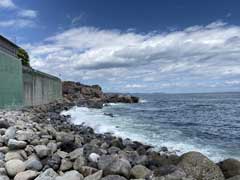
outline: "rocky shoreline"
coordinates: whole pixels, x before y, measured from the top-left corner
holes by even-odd
[[[30,180],[34,179],[39,180],[124,180],[128,179],[143,180],[216,180],[240,180],[240,163],[238,160],[228,159],[216,164],[203,155],[197,152],[189,152],[180,156],[171,153],[164,147],[158,152],[154,151],[151,146],[127,139],[116,137],[110,133],[100,134],[95,133],[92,128],[81,125],[73,125],[69,116],[64,116],[60,114],[63,110],[67,110],[76,105],[81,106],[86,106],[92,108],[101,108],[104,103],[115,102],[134,103],[138,101],[138,98],[130,96],[102,93],[100,86],[88,86],[77,83],[69,82],[65,82],[63,86],[64,99],[45,105],[39,106],[12,111],[0,111],[0,180]]]

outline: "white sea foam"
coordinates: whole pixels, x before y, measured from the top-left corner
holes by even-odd
[[[213,147],[208,147],[197,144],[197,140],[189,138],[187,139],[179,139],[181,136],[181,131],[176,130],[168,131],[163,130],[159,130],[159,132],[146,131],[140,128],[142,127],[137,128],[133,127],[132,120],[128,118],[118,116],[112,117],[104,115],[104,111],[101,109],[89,109],[85,107],[75,107],[67,111],[62,112],[62,114],[67,115],[71,115],[72,122],[75,124],[84,124],[91,127],[98,133],[104,133],[108,132],[112,133],[117,136],[124,138],[128,138],[155,146],[157,148],[163,147],[163,146],[167,147],[171,151],[175,151],[179,155],[180,155],[186,152],[193,151],[198,151],[204,154],[214,161],[216,162],[228,157],[225,152],[220,150]]]
[[[148,101],[144,99],[140,99],[139,102],[142,103],[147,103]]]

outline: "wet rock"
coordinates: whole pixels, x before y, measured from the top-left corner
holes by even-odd
[[[17,173],[23,172],[25,169],[25,165],[23,161],[19,160],[11,160],[7,162],[6,162],[5,166],[7,173],[10,177],[14,177]]]
[[[216,165],[206,157],[200,153],[198,152],[189,152],[185,154],[184,154],[180,157],[180,161],[178,165],[178,167],[179,167],[185,171],[187,175],[189,175],[196,179],[209,180],[224,180],[224,177],[222,172],[218,166]]]
[[[151,172],[149,169],[144,166],[140,165],[137,165],[135,166],[131,169],[130,174],[131,176],[138,179],[142,178],[146,178],[146,177],[150,176]]]
[[[240,175],[240,161],[239,161],[235,159],[227,159],[219,163],[218,164],[222,171],[225,177],[228,178],[235,176]]]

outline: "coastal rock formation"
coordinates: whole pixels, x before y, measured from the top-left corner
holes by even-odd
[[[233,177],[239,175],[240,177],[240,161],[233,159],[227,159],[219,163],[218,164],[222,171],[225,177],[228,178]]]
[[[72,82],[70,81],[65,81],[67,82],[63,82],[63,96],[70,101],[76,103],[76,105],[81,106],[86,106],[92,108],[102,108],[104,103],[138,103],[140,98],[133,96],[121,94],[107,93],[103,93],[102,88],[98,85],[96,85],[90,86],[79,83]]]

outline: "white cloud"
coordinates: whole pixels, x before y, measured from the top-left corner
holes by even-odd
[[[220,80],[226,78],[240,78],[240,27],[227,24],[221,21],[217,21],[205,26],[199,25],[186,28],[180,31],[156,33],[141,34],[127,31],[123,32],[116,30],[107,30],[90,27],[85,27],[73,28],[48,38],[44,41],[38,44],[33,44],[28,48],[32,57],[32,61],[35,67],[56,74],[62,74],[63,79],[86,80],[102,80],[109,83],[113,79],[117,82],[125,82],[124,88],[127,84],[156,83],[162,83],[162,86],[158,85],[158,88],[175,87],[182,85],[184,87],[196,85],[198,81],[205,81],[211,87],[212,82],[209,80]],[[128,81],[134,81],[138,83],[131,83]],[[167,83],[164,81],[174,81]]]
[[[16,19],[12,20],[0,21],[0,27],[10,27],[21,28],[30,27],[34,27],[35,25],[34,21],[26,19]]]
[[[15,8],[16,8],[16,5],[11,1],[13,0],[0,0],[0,8],[12,8],[10,9]]]
[[[37,11],[36,11],[29,9],[23,9],[14,4],[12,0],[0,0],[0,7],[9,11],[9,9],[11,10],[6,16],[3,20],[3,18],[0,18],[0,27],[4,28],[8,28],[11,27],[16,28],[35,27],[36,25],[36,23],[34,19],[36,19],[38,14]]]
[[[21,10],[18,12],[18,16],[25,18],[36,18],[37,16],[37,12],[33,10]]]

